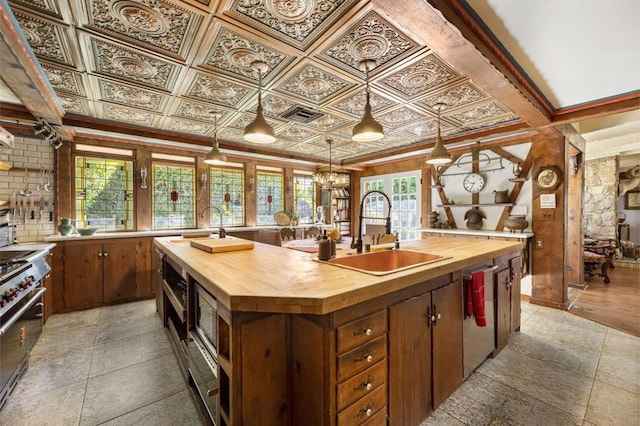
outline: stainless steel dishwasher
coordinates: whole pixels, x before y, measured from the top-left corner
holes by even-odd
[[[471,285],[471,278],[473,273],[479,271],[484,271],[484,304],[485,310],[486,326],[478,326],[473,316],[468,316],[463,312],[464,317],[463,326],[463,362],[464,378],[466,379],[476,368],[482,364],[495,348],[495,292],[494,273],[496,266],[486,265],[463,271],[463,278],[465,301],[466,304],[467,286]]]

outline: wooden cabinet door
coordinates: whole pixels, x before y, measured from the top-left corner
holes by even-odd
[[[63,297],[65,310],[89,308],[95,307],[103,301],[103,288],[102,284],[103,264],[101,255],[102,251],[102,243],[88,242],[77,242],[65,244],[63,257],[64,263]]]
[[[428,316],[431,303],[431,293],[426,294],[392,305],[389,310],[389,425],[416,425],[421,423],[432,410],[431,377],[432,373],[431,360],[431,333]]]
[[[432,292],[432,312],[436,316],[436,320],[432,327],[432,358],[433,380],[433,408],[435,409],[461,385],[463,380],[463,351],[463,327],[462,285],[460,280],[453,283]]]
[[[510,270],[511,278],[510,276],[511,286],[511,325],[510,329],[511,333],[515,332],[520,330],[521,316],[521,301],[520,297],[521,291],[521,279],[522,275],[521,262],[521,257],[514,257],[509,260]]]
[[[499,269],[495,274],[496,280],[496,302],[497,306],[496,321],[496,349],[494,353],[495,354],[499,353],[508,343],[511,330],[511,300],[510,277],[510,268]]]
[[[136,277],[137,273],[137,242],[135,239],[119,240],[103,244],[103,254],[101,258],[104,264],[104,302],[109,303],[122,300],[135,299],[137,292],[137,281]]]
[[[137,249],[136,256],[137,272],[136,276],[137,292],[136,296],[139,298],[146,298],[152,296],[154,293],[154,288],[152,284],[153,262],[153,256],[155,256],[155,251],[153,248],[153,242],[152,238],[141,238],[137,240]]]

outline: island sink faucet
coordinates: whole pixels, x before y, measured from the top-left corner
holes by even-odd
[[[388,206],[388,214],[386,218],[386,222],[385,226],[387,235],[391,233],[391,212],[392,204],[388,195],[381,191],[377,190],[370,190],[364,194],[361,200],[359,213],[358,234],[358,239],[356,243],[356,249],[358,254],[362,253],[363,247],[362,235],[363,219],[374,219],[379,220],[379,217],[367,217],[363,216],[363,209],[364,203],[366,199],[370,194],[375,193],[381,194],[387,200]]]
[[[218,233],[218,237],[221,238],[225,238],[226,236],[226,232],[224,228],[223,227],[223,213],[221,209],[219,207],[215,206],[206,206],[201,212],[199,217],[204,218],[204,214],[207,209],[209,209],[217,211],[220,216],[220,224]]]

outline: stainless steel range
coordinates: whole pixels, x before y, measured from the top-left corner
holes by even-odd
[[[46,260],[49,251],[45,249],[31,250],[25,249],[25,245],[16,245],[15,232],[18,223],[0,223],[0,412],[3,408],[9,396],[15,388],[20,378],[27,370],[29,353],[42,332],[43,298],[46,288],[41,286],[41,282],[51,269]]]

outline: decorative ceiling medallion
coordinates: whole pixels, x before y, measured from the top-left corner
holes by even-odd
[[[294,95],[320,103],[324,101],[328,98],[352,86],[352,84],[336,76],[322,70],[312,65],[308,65],[283,83],[278,89]]]
[[[153,126],[154,122],[158,116],[149,112],[140,111],[116,105],[108,104],[102,104],[103,113],[105,118],[118,121],[151,127]]]
[[[418,45],[373,11],[364,16],[357,24],[352,26],[334,45],[325,50],[324,55],[346,65],[352,69],[361,72],[359,66],[360,62],[365,59],[374,59],[378,67],[406,53],[418,49]]]
[[[385,85],[404,95],[409,98],[426,93],[434,88],[460,78],[460,75],[433,54],[431,54],[410,66],[404,68],[379,81],[380,84]]]
[[[101,80],[99,81],[102,100],[133,107],[146,109],[158,112],[159,113],[166,97],[157,93],[142,89],[138,87],[130,86],[108,81]]]
[[[248,96],[253,94],[255,90],[245,86],[220,78],[212,77],[202,74],[198,74],[185,95],[216,103],[224,106],[235,107],[244,99]]]
[[[82,83],[82,78],[80,73],[61,67],[42,61],[41,60],[41,65],[45,74],[55,92],[64,92],[76,95],[82,96],[86,95]]]
[[[518,117],[496,102],[490,102],[485,104],[481,105],[459,112],[452,113],[446,115],[449,117],[468,127],[481,127],[487,125],[486,121],[499,122],[510,121],[518,118]],[[478,122],[480,121],[484,122],[482,124],[474,125],[474,122]]]
[[[235,0],[230,9],[239,17],[244,17],[246,21],[254,21],[263,25],[274,33],[295,42],[299,46],[307,40],[313,32],[346,3],[352,3],[352,1],[342,0],[295,0],[291,1],[283,0],[255,0],[251,1],[241,0]]]
[[[127,40],[132,40],[176,55],[180,53],[184,46],[188,34],[195,31],[200,21],[200,16],[167,2],[156,0],[143,0],[139,1],[125,0],[86,0],[91,13],[89,27],[110,35]]]
[[[60,101],[66,112],[71,113],[88,116],[92,116],[89,106],[88,102],[86,99],[68,95],[64,94],[57,94],[57,96]]]
[[[213,68],[220,69],[256,82],[259,76],[251,66],[251,63],[258,60],[265,62],[268,66],[269,70],[263,77],[263,79],[271,73],[272,71],[286,60],[290,60],[289,56],[258,42],[249,39],[235,32],[223,27],[214,41],[212,50],[205,60],[205,64]]]
[[[366,103],[366,90],[362,89],[360,92],[334,105],[332,107],[356,117],[361,117]],[[394,104],[393,102],[373,92],[370,95],[370,103],[373,111],[380,110]]]
[[[67,34],[62,26],[20,13],[15,13],[15,17],[35,55],[39,58],[62,64],[74,66],[71,56],[62,46],[69,46]]]
[[[443,103],[447,105],[446,109],[449,110],[464,106],[476,102],[486,99],[487,96],[469,83],[465,83],[428,97],[417,102],[419,104],[432,110],[434,105],[439,103]]]
[[[175,79],[175,75],[178,71],[177,65],[151,56],[110,43],[101,40],[91,39],[96,57],[97,72],[118,78],[136,82],[168,90]]]
[[[186,120],[176,118],[172,117],[167,120],[168,124],[166,127],[168,130],[185,133],[204,135],[208,135],[209,133],[213,131],[214,127],[213,125]]]

